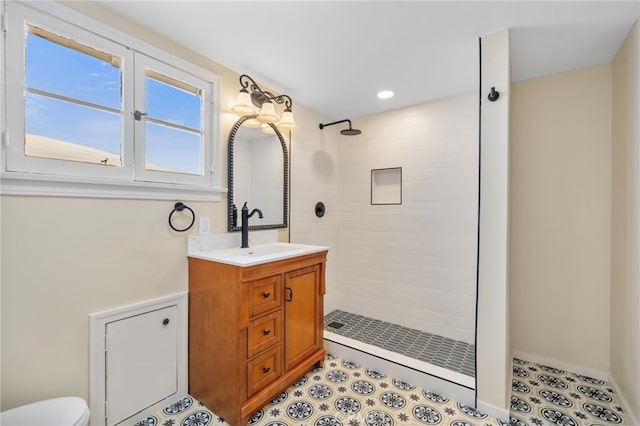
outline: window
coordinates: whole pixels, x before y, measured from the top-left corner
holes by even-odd
[[[45,12],[20,3],[7,2],[6,61],[5,85],[6,137],[3,177],[47,181],[50,188],[52,181],[109,186],[111,196],[115,184],[126,189],[139,188],[161,194],[160,188],[166,188],[166,198],[173,198],[182,191],[209,194],[203,197],[210,200],[212,191],[220,195],[219,180],[213,165],[217,161],[215,132],[214,85],[218,80],[215,74],[151,48],[154,52],[153,57],[142,52],[141,43],[94,24],[90,31]],[[96,34],[101,29],[109,38]],[[113,41],[120,36],[125,41]]]
[[[122,57],[107,53],[37,27],[26,24],[24,80],[24,156],[119,167],[123,167],[123,154],[121,148],[121,128],[123,123],[121,73]],[[38,168],[29,171],[29,165],[15,165],[12,156],[8,165],[16,170],[38,172]]]
[[[210,113],[207,107],[207,98],[211,99],[210,94],[200,80],[186,73],[148,57],[135,55],[136,75],[136,107],[134,113],[136,139],[142,142],[136,144],[136,168],[139,179],[157,182],[176,182],[196,184],[206,174],[207,163],[204,148],[209,131],[206,126],[206,118]]]

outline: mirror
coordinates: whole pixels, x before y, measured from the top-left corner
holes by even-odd
[[[241,227],[241,208],[246,201],[250,210],[257,208],[261,210],[264,218],[260,219],[255,215],[250,220],[249,230],[259,230],[281,228],[287,228],[288,198],[288,156],[286,144],[282,135],[274,124],[268,124],[276,134],[266,134],[259,128],[251,128],[243,125],[247,120],[255,119],[257,114],[240,117],[231,130],[228,141],[228,231],[239,231]],[[234,215],[234,204],[237,210],[237,216]]]

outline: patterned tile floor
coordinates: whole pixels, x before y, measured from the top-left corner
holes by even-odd
[[[510,417],[511,425],[525,426],[536,425],[588,426],[613,425],[628,425],[620,402],[611,385],[604,381],[546,366],[514,358]]]
[[[340,310],[335,310],[324,317],[324,329],[355,340],[386,349],[409,357],[430,363],[471,377],[475,377],[475,345],[422,331]]]
[[[388,426],[411,425],[474,426],[552,426],[583,426],[626,425],[623,411],[612,390],[606,382],[521,360],[514,358],[514,369],[510,424],[486,415],[449,399],[357,365],[349,361],[328,355],[324,367],[311,371],[252,417],[248,425],[255,426]],[[136,426],[230,426],[193,398],[187,397],[168,406],[161,412],[135,424]]]

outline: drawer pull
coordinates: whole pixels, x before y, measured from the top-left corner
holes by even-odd
[[[262,370],[263,373],[266,374],[270,371],[270,368],[268,367],[263,367]]]
[[[263,336],[266,336],[270,334],[271,330],[263,330]]]
[[[265,299],[269,297],[270,296],[270,292],[266,292],[262,294],[263,299]]]

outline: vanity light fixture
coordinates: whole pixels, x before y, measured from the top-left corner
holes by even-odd
[[[255,118],[262,123],[274,123],[278,127],[285,130],[293,130],[298,127],[296,123],[291,109],[292,101],[288,95],[284,94],[277,96],[270,92],[262,90],[254,80],[247,75],[243,74],[239,79],[241,87],[237,97],[235,105],[231,108],[231,112],[240,115],[248,115],[255,114],[255,107],[261,108],[259,115]],[[284,104],[285,108],[280,119],[276,112],[274,102],[278,104]]]

